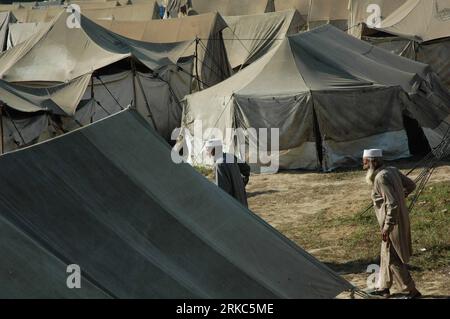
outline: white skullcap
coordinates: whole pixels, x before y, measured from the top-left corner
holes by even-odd
[[[205,145],[206,148],[210,148],[221,147],[222,145],[222,140],[220,139],[210,139],[212,140],[208,140]]]
[[[371,149],[369,150],[365,150],[364,153],[363,158],[379,158],[383,157],[383,151],[380,149]]]

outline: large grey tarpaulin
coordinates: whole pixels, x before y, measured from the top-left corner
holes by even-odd
[[[24,150],[6,154],[0,158],[0,226],[1,282],[0,297],[55,298],[63,297],[78,298],[331,298],[345,290],[352,289],[350,284],[286,238],[186,164],[177,165],[172,162],[170,148],[135,111],[127,110],[81,129]],[[66,289],[66,267],[70,264],[78,264],[83,272],[81,289]]]
[[[305,24],[305,22],[296,10],[288,10],[284,11],[254,15],[236,16],[229,16],[224,18],[229,27],[223,31],[225,45],[230,63],[234,69],[250,64],[265,54],[273,47],[280,44],[286,35],[291,35],[299,32]]]
[[[192,136],[195,121],[202,120],[203,129],[216,128],[222,132],[226,151],[234,153],[235,137],[226,130],[233,128],[274,128],[280,130],[280,152],[272,155],[279,155],[281,168],[289,169],[302,168],[312,169],[320,167],[326,170],[359,163],[362,149],[369,147],[385,149],[386,158],[395,159],[409,156],[408,135],[403,123],[403,116],[407,115],[419,121],[432,147],[437,145],[447,129],[450,111],[450,96],[427,65],[408,60],[359,40],[331,26],[327,25],[308,32],[290,36],[267,54],[233,77],[210,89],[187,96],[184,102],[183,126],[189,129]],[[195,149],[202,150],[204,136],[194,136]],[[254,139],[252,131],[244,139]],[[198,159],[198,154],[191,154],[194,160]],[[238,153],[239,157],[243,158],[249,155]]]

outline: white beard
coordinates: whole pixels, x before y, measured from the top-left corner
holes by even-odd
[[[367,172],[365,179],[367,184],[370,186],[372,186],[374,185],[374,181],[376,176],[375,175],[376,170],[371,166]]]

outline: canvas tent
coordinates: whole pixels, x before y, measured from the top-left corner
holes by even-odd
[[[279,129],[279,152],[270,155],[280,155],[280,167],[284,169],[317,169],[331,170],[338,167],[359,164],[364,148],[382,148],[389,160],[410,156],[408,136],[426,136],[432,147],[440,142],[450,122],[450,94],[442,88],[441,84],[427,66],[395,55],[370,45],[328,25],[317,28],[311,31],[288,37],[281,45],[239,73],[215,87],[186,97],[183,118],[183,125],[193,137],[196,150],[202,150],[209,129],[217,128],[222,135],[226,150],[243,158],[250,155],[234,147],[237,139],[240,144],[256,143],[254,130],[247,130],[243,136],[235,135],[229,128],[257,129],[266,128]],[[202,121],[203,134],[195,135],[194,128],[198,120]],[[405,127],[404,122],[406,116],[413,121],[418,121],[417,127]],[[194,152],[191,156],[194,162],[200,157]]]
[[[109,3],[105,6],[86,3],[73,3],[79,6],[82,14],[92,19],[116,20],[119,21],[144,21],[156,18],[157,20],[159,17],[159,8],[156,0],[130,5],[116,6],[116,3]],[[11,11],[20,23],[28,23],[49,22],[63,11],[69,10],[65,4],[61,6],[52,6],[40,9],[26,8],[19,8]]]
[[[6,48],[9,49],[27,40],[37,34],[41,28],[45,28],[49,26],[49,22],[32,22],[30,23],[10,23],[7,38]]]
[[[309,30],[324,24],[331,24],[343,30],[346,30],[348,26],[348,0],[274,0],[275,10],[280,11],[290,9],[296,9],[307,22],[306,26]]]
[[[84,100],[95,99],[97,108],[91,118],[95,119],[119,111],[130,104],[137,108],[157,129],[169,141],[173,129],[179,126],[181,115],[179,100],[190,91],[191,76],[179,71],[179,66],[184,64],[187,69],[192,63],[187,61],[177,66],[178,59],[191,43],[177,43],[155,44],[129,39],[113,33],[97,25],[85,17],[81,18],[81,28],[67,28],[66,21],[68,13],[63,12],[45,28],[32,38],[3,53],[0,57],[0,73],[3,80],[16,85],[11,94],[20,94],[22,86],[28,101],[40,101],[42,96],[53,101],[67,116],[75,116],[78,109],[76,103],[82,95]],[[57,99],[48,96],[48,91],[63,83],[67,85],[64,96]],[[18,102],[25,99],[19,98],[15,101],[4,101],[10,108],[23,112]],[[71,85],[81,77],[94,78],[90,81],[82,81],[77,85]],[[110,87],[121,75],[123,80],[120,86]],[[30,91],[25,86],[32,86],[42,91]],[[17,144],[24,145],[22,139],[16,140]],[[53,114],[55,110],[47,111]]]
[[[9,30],[9,28],[10,24],[15,22],[16,20],[14,16],[9,12],[0,12],[0,52],[2,52],[6,49],[7,45],[7,41]]]
[[[310,30],[318,26],[325,24],[330,24],[342,30],[347,31],[348,27],[348,18],[349,14],[348,7],[348,0],[335,0],[331,1],[327,0],[310,0],[310,7],[308,15],[308,29]]]
[[[374,12],[373,10],[369,10],[371,5],[375,5],[379,6],[381,16],[379,17],[383,20],[405,3],[408,0],[349,0],[349,28],[348,33],[360,39],[364,34],[362,33],[366,30],[365,26],[367,23],[369,18]]]
[[[365,40],[398,54],[430,65],[446,84],[450,89],[450,0],[407,0],[404,5],[400,7],[385,19],[382,22],[380,27],[373,30]],[[387,36],[393,34],[394,38]]]
[[[234,16],[243,15],[260,14],[274,11],[274,5],[273,0],[191,0],[192,10],[196,14],[208,13],[213,12],[217,12],[224,16]]]
[[[33,23],[44,22],[49,22],[60,13],[65,10],[64,7],[50,7],[42,9],[22,8],[16,9],[11,11],[16,18],[18,23],[28,23],[35,22]]]
[[[223,18],[217,13],[209,13],[200,15],[180,18],[176,19],[158,20],[151,20],[144,22],[122,21],[106,21],[96,20],[96,22],[111,31],[129,38],[147,42],[158,43],[168,43],[188,41],[192,44],[183,52],[184,56],[189,57],[196,56],[196,66],[194,69],[195,76],[199,78],[201,82],[194,81],[195,87],[205,88],[210,87],[228,78],[231,74],[231,69],[228,61],[227,54],[223,40],[222,33],[227,26]]]
[[[302,16],[307,22],[307,20],[310,7],[310,0],[274,0],[274,3],[275,11],[283,11],[293,9],[297,10]]]
[[[175,63],[190,43],[174,43],[158,44],[132,40],[113,33],[101,27],[83,16],[81,18],[80,27],[68,28],[66,24],[68,14],[64,12],[53,20],[49,27],[40,30],[39,34],[8,51],[3,53],[0,57],[0,74],[3,80],[10,82],[66,82],[85,74],[89,73],[129,57],[133,57],[151,70],[155,70],[162,66]],[[54,56],[54,59],[49,59],[48,56]]]
[[[99,19],[104,20],[127,21],[147,21],[153,19],[159,19],[159,7],[156,1],[150,1],[141,3],[129,5],[124,5],[105,9],[101,8],[85,9],[82,8],[82,14],[93,20],[97,20]]]
[[[305,22],[296,10],[292,10],[254,15],[223,17],[229,27],[223,31],[228,58],[233,69],[237,69],[249,64],[261,57],[273,47],[279,44],[285,36],[297,33],[301,30]]]
[[[44,143],[0,157],[0,186],[2,190],[0,197],[0,253],[2,257],[0,276],[0,298],[246,298],[333,298],[342,291],[354,289],[349,283],[286,238],[186,164],[176,164],[172,161],[170,148],[135,111],[127,110],[84,128]],[[83,272],[81,289],[66,289],[66,269],[69,264],[78,264]]]

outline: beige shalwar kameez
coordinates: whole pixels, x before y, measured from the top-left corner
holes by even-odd
[[[372,197],[376,214],[381,230],[388,232],[389,238],[387,242],[382,242],[380,255],[381,259],[379,278],[377,288],[382,290],[391,288],[394,280],[398,283],[402,292],[412,292],[415,288],[415,284],[408,270],[407,265],[412,255],[412,249],[409,213],[405,198],[415,190],[416,186],[414,182],[400,172],[397,168],[391,167],[382,167],[375,176]]]

